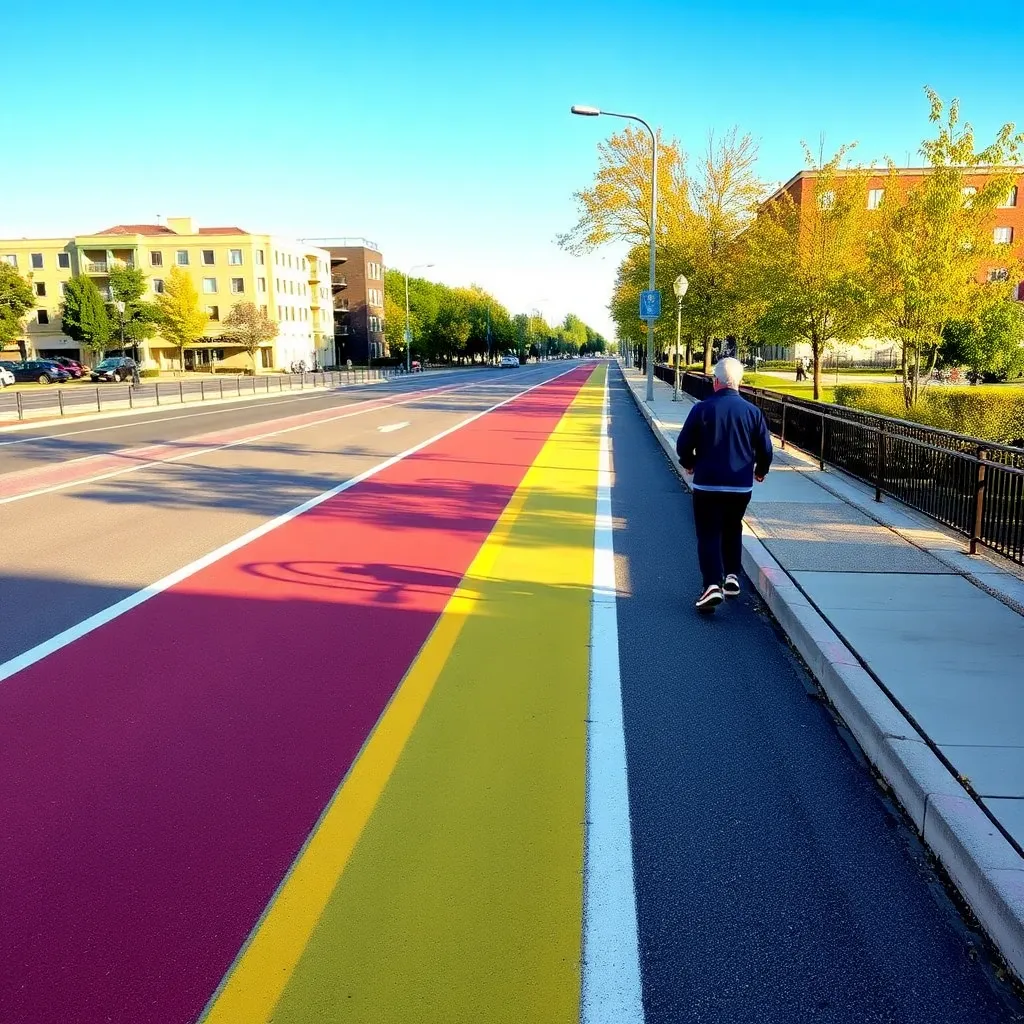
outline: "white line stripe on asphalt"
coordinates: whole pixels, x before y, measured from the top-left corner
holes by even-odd
[[[611,491],[611,457],[608,430],[608,382],[606,378],[602,414],[594,550],[594,575],[591,611],[591,648],[587,752],[587,818],[585,849],[581,1024],[642,1024],[644,1017],[641,982],[619,657]]]
[[[391,433],[402,429],[410,425],[408,420],[384,426],[378,427],[378,430],[382,433]]]
[[[532,385],[465,419],[348,480],[306,501],[295,508],[272,519],[178,570],[26,651],[0,664],[0,683],[129,611],[239,549],[335,496],[342,493],[429,446],[536,389],[573,372],[574,368]]]

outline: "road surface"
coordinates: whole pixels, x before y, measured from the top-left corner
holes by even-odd
[[[97,438],[83,470],[81,440],[52,438],[2,466],[4,579],[0,582],[0,892],[4,892],[0,1020],[24,1022],[525,1022],[989,1022],[1018,1020],[1019,1007],[956,912],[901,817],[888,806],[756,600],[744,596],[707,621],[691,612],[698,582],[688,500],[610,364],[574,362],[475,375],[445,389],[432,380],[312,400],[310,407],[227,410],[205,422],[134,424]]]

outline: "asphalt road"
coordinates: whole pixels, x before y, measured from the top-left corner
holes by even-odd
[[[1018,1020],[1019,1007],[976,955],[981,945],[960,921],[912,832],[882,798],[864,762],[856,757],[757,599],[746,594],[707,619],[695,615],[692,604],[700,588],[690,499],[615,372],[611,413],[615,476],[612,495],[618,573],[620,657],[629,775],[642,975],[647,1024],[786,1024],[814,1022],[833,1024],[974,1024]]]
[[[18,654],[322,492],[505,399],[580,364],[554,361],[513,371],[454,372],[353,391],[325,393],[298,403],[256,402],[158,417],[93,422],[69,432],[57,426],[38,440],[1,448],[7,469],[63,463],[76,482],[59,490],[11,501],[2,507],[0,598],[0,662]],[[215,450],[199,449],[195,456],[139,466],[128,456],[123,474],[106,479],[88,477],[86,458],[156,443],[181,444],[185,438],[249,424],[255,433],[273,429],[274,418],[321,411],[324,419],[282,435]],[[17,477],[0,475],[0,493]],[[0,435],[0,443],[19,439],[19,434]],[[388,397],[403,404],[379,407]]]
[[[196,402],[183,406],[170,405],[141,412],[53,424],[46,427],[23,426],[15,431],[0,431],[0,475],[68,459],[82,458],[135,446],[167,442],[210,431],[248,424],[258,424],[275,417],[348,405],[385,394],[408,393],[500,376],[498,370],[458,370],[401,377],[375,384],[346,385],[333,390],[299,391],[246,399],[210,406]],[[524,367],[519,373],[538,373],[538,367]]]

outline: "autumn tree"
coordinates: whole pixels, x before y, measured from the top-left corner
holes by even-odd
[[[913,188],[905,188],[897,168],[891,163],[877,222],[869,242],[871,286],[877,298],[876,324],[880,332],[902,345],[905,405],[909,410],[918,400],[923,359],[934,366],[946,327],[955,320],[973,320],[972,309],[982,300],[979,273],[984,264],[1000,258],[992,236],[993,212],[1004,201],[1019,172],[1017,165],[1022,139],[1011,123],[1004,124],[990,144],[979,150],[971,123],[960,121],[959,102],[954,99],[947,108],[933,90],[927,89],[930,122],[939,126],[936,136],[923,142],[920,150],[929,168],[924,180]]]
[[[85,347],[96,357],[101,357],[109,346],[112,330],[112,324],[103,297],[93,279],[86,275],[75,275],[66,284],[64,298],[61,309],[62,329],[70,337]]]
[[[24,319],[36,302],[30,283],[18,273],[16,269],[5,261],[0,261],[0,349],[21,337]]]
[[[805,144],[810,173],[801,182],[804,193],[799,200],[786,190],[769,199],[744,237],[746,293],[757,308],[756,328],[762,340],[787,346],[797,339],[807,342],[812,350],[814,398],[820,398],[822,353],[836,340],[856,340],[862,337],[871,322],[872,311],[869,293],[866,250],[867,228],[867,174],[861,169],[840,167],[849,147],[842,147],[830,161],[816,160]]]
[[[198,294],[189,272],[175,265],[166,279],[164,292],[156,297],[160,313],[160,323],[162,336],[172,342],[178,350],[180,367],[184,369],[184,355],[186,348],[202,337],[210,318],[201,308]]]
[[[243,301],[233,306],[224,322],[222,336],[245,350],[252,360],[254,376],[258,371],[257,354],[266,342],[272,341],[279,334],[279,325],[269,318],[266,309],[251,302]]]
[[[710,135],[696,173],[689,176],[689,201],[672,211],[665,240],[667,278],[685,274],[689,287],[680,309],[686,338],[695,338],[703,349],[704,373],[711,373],[712,340],[740,333],[750,324],[750,310],[741,267],[744,256],[742,234],[752,221],[765,190],[755,171],[759,147],[750,135],[742,135],[733,127],[719,141]],[[688,341],[686,363],[692,358]]]

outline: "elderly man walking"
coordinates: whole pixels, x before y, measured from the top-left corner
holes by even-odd
[[[711,612],[727,597],[739,596],[742,546],[742,520],[751,499],[754,480],[763,481],[771,464],[773,452],[770,434],[762,412],[738,393],[743,374],[743,365],[735,357],[719,360],[714,369],[714,394],[691,409],[676,443],[677,453],[685,473],[692,476],[693,504],[699,562],[704,588],[696,603],[698,611]]]

